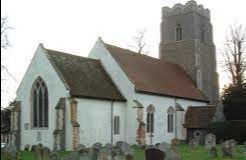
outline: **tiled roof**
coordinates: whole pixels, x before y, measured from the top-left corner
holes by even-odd
[[[184,127],[189,128],[207,128],[210,123],[211,123],[215,113],[216,109],[216,107],[214,106],[191,106],[189,107],[188,108],[185,117],[185,122]]]
[[[201,91],[197,88],[194,82],[189,76],[179,65],[145,55],[141,54],[125,49],[121,48],[108,44],[104,43],[104,45],[121,67],[131,81],[135,86],[136,91],[140,92],[170,96],[201,101],[208,101],[204,96]]]
[[[63,81],[66,86],[69,87],[70,93],[72,97],[83,97],[100,99],[104,99],[118,101],[125,101],[124,97],[123,97],[105,71],[99,60],[96,60],[82,57],[61,52],[48,49],[46,49],[48,57],[50,61],[56,70],[58,74]]]

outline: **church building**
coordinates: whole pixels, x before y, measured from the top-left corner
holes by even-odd
[[[161,37],[159,59],[125,49],[106,43],[99,37],[87,58],[49,49],[40,44],[37,49],[16,93],[17,97],[11,114],[11,138],[22,150],[27,143],[31,145],[40,143],[52,149],[65,150],[74,150],[81,144],[89,147],[96,142],[115,144],[118,140],[133,144],[147,145],[162,142],[170,143],[171,139],[176,138],[180,140],[185,140],[194,134],[198,136],[202,135],[202,131],[212,119],[216,103],[218,99],[218,77],[216,71],[215,47],[213,43],[212,28],[209,11],[192,0],[184,4],[176,4],[173,8],[162,7]],[[209,113],[204,120],[204,115],[199,117],[197,113]]]

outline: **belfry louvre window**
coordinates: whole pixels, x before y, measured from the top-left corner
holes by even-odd
[[[182,27],[179,23],[176,27],[176,41],[178,41],[182,40]]]
[[[154,110],[155,112],[154,106],[150,105],[147,109],[147,132],[149,133],[153,133],[154,131]]]
[[[115,116],[114,119],[114,133],[115,135],[120,134],[120,117],[119,116]]]
[[[48,90],[46,85],[44,81],[39,77],[34,83],[33,85],[32,92],[32,127],[37,128],[48,127]]]
[[[174,128],[174,111],[173,107],[169,107],[168,111],[167,122],[168,123],[167,126],[167,131],[169,132],[173,132]]]

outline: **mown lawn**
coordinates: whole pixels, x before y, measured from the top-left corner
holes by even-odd
[[[181,148],[181,154],[182,160],[212,160],[209,157],[208,151],[203,147],[205,146],[199,146],[198,150],[194,151],[190,150],[187,145],[182,145]],[[243,156],[243,146],[239,146],[235,156],[233,159],[227,158],[222,158],[221,148],[219,147],[217,147],[218,153],[218,158],[212,159],[215,160],[245,160]],[[34,160],[34,156],[32,152],[22,151],[21,154],[22,160]],[[135,149],[135,156],[134,160],[144,160],[144,150],[140,149]],[[60,156],[64,156],[70,153],[71,152],[66,151],[64,151],[59,153]],[[3,160],[2,157],[1,155],[1,159]]]

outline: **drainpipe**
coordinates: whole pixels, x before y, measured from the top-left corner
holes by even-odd
[[[175,97],[175,108],[174,106],[175,112],[175,138],[177,138],[177,113],[176,109],[177,103],[177,99]]]
[[[111,143],[113,146],[113,103],[115,102],[111,102]]]

